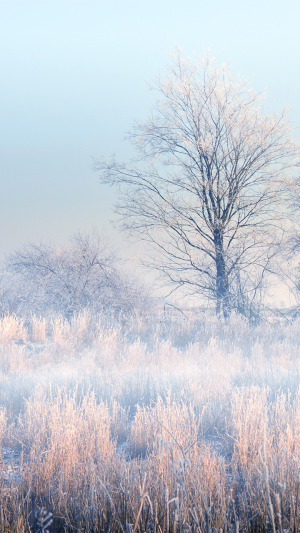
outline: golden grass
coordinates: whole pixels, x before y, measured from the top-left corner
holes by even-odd
[[[25,329],[23,320],[18,318],[14,316],[4,316],[0,321],[0,344],[4,345],[9,344],[13,342],[20,341],[25,343],[27,340],[27,330]]]
[[[38,318],[34,316],[31,321],[31,340],[34,342],[46,343],[46,322],[45,318]]]
[[[104,317],[92,317],[86,314],[77,316],[68,322],[60,317],[47,321],[34,319],[26,325],[15,317],[2,318],[1,331],[23,331],[26,346],[16,344],[16,334],[2,334],[0,356],[0,436],[2,452],[0,486],[0,531],[32,532],[49,512],[49,531],[115,531],[137,533],[248,531],[297,532],[300,525],[299,481],[300,477],[300,344],[298,323],[283,325],[279,331],[277,325],[253,328],[234,316],[229,324],[217,325],[215,319],[180,323],[158,321],[157,325],[143,323],[140,318],[135,331],[132,324],[111,323]],[[171,330],[177,345],[165,336]]]

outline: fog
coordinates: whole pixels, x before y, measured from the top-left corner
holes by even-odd
[[[278,181],[278,195],[268,188],[270,203],[260,212],[266,225],[256,233],[260,220],[254,222],[246,245],[246,229],[236,245],[237,258],[224,251],[223,260],[231,259],[230,275],[220,281],[216,267],[220,245],[209,248],[206,289],[196,276],[206,271],[200,255],[189,255],[189,274],[174,281],[174,271],[164,264],[164,278],[157,281],[156,271],[139,267],[146,259],[145,236],[154,219],[154,206],[169,235],[179,218],[158,203],[149,204],[150,225],[136,223],[142,238],[129,241],[120,228],[114,206],[121,197],[115,187],[118,168],[108,166],[100,184],[101,156],[126,163],[135,155],[132,145],[123,139],[135,120],[146,121],[157,94],[146,85],[170,65],[169,53],[178,43],[189,57],[206,52],[216,55],[216,65],[231,64],[234,73],[250,79],[255,92],[269,87],[265,111],[280,114],[284,106],[289,108],[288,119],[294,121],[294,140],[299,141],[300,118],[298,52],[300,4],[294,0],[258,2],[174,0],[128,1],[69,0],[45,2],[34,0],[2,0],[0,8],[1,114],[0,173],[1,178],[0,305],[0,530],[8,532],[200,533],[252,531],[293,532],[299,531],[300,383],[299,256],[298,218],[299,194],[298,167],[281,165],[289,174]],[[260,120],[255,116],[253,132],[242,113],[241,127],[255,142]],[[142,217],[146,211],[139,183],[131,195]],[[175,209],[181,178],[166,185],[168,202],[174,189]],[[186,220],[174,238],[180,252],[188,250],[176,236],[186,234]],[[278,161],[295,152],[288,139]],[[251,253],[239,270],[242,246]],[[228,306],[219,294],[227,283]],[[219,230],[221,215],[209,230]],[[249,192],[242,190],[239,210]],[[159,245],[162,225],[154,231]],[[278,129],[278,140],[286,139],[284,130]],[[232,217],[238,234],[241,223]],[[165,241],[168,260],[173,255]],[[251,200],[247,224],[253,215]],[[258,243],[258,254],[250,255]],[[236,121],[230,132],[238,130]]]

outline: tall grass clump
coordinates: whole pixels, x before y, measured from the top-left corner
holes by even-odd
[[[37,531],[45,522],[50,533],[62,531],[119,531],[123,533],[152,532],[274,531],[297,531],[300,526],[299,480],[300,472],[300,322],[269,323],[253,326],[236,315],[223,323],[203,313],[185,311],[185,317],[173,312],[157,311],[157,316],[113,314],[77,314],[68,319],[59,315],[46,318],[33,316],[25,321],[15,316],[4,316],[0,322],[0,502],[0,531]]]

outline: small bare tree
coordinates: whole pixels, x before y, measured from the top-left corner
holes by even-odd
[[[99,170],[102,183],[119,186],[120,201],[115,210],[121,217],[121,228],[128,234],[151,244],[152,253],[143,263],[159,270],[175,290],[178,286],[215,302],[217,311],[227,317],[232,308],[238,308],[238,291],[243,288],[243,299],[252,305],[257,294],[261,294],[266,276],[272,268],[272,262],[280,246],[284,228],[284,172],[292,167],[296,160],[298,148],[291,136],[291,125],[287,122],[285,112],[279,115],[266,114],[260,104],[266,93],[255,93],[246,81],[234,76],[226,66],[217,67],[213,59],[206,57],[197,63],[183,57],[179,49],[175,51],[173,61],[165,79],[158,78],[153,87],[161,94],[148,121],[136,123],[127,137],[136,147],[138,155],[129,165],[104,160],[95,162],[95,169]]]
[[[50,244],[30,244],[8,256],[2,270],[0,280],[0,301],[3,311],[12,312],[24,316],[34,314],[43,316],[54,313],[60,313],[67,317],[86,309],[96,313],[108,309],[129,312],[149,306],[150,300],[146,288],[129,272],[125,272],[122,264],[106,238],[95,232],[88,234],[75,233],[64,247],[56,247]]]

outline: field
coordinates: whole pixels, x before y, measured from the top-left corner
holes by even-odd
[[[148,317],[142,316],[120,317],[78,315],[70,323],[61,317],[46,320],[33,317],[28,323],[10,315],[0,320],[0,435],[1,442],[0,527],[1,532],[58,531],[142,533],[240,531],[298,531],[300,527],[299,481],[300,473],[300,322],[265,322],[253,327],[234,314],[226,324],[202,313],[182,314],[174,312]]]

